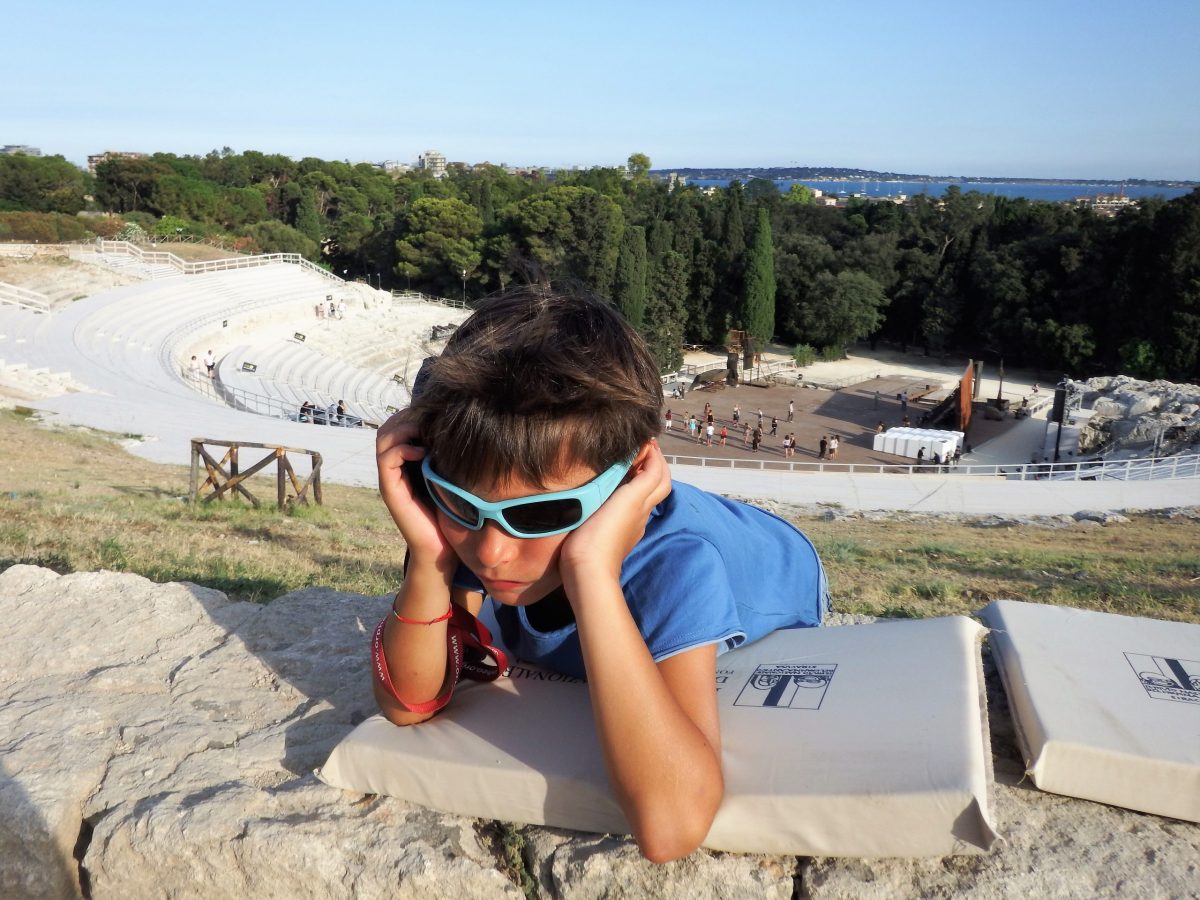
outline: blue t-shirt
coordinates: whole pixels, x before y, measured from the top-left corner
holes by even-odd
[[[719,654],[780,629],[821,625],[829,604],[827,580],[814,547],[804,534],[784,520],[764,510],[675,482],[670,495],[652,511],[643,537],[626,558],[621,569],[621,586],[632,616],[656,662],[701,645],[717,644]],[[523,661],[582,678],[586,677],[575,623],[544,633],[530,625],[525,608],[493,604],[504,643]],[[481,583],[461,565],[454,583],[471,591],[482,591]]]

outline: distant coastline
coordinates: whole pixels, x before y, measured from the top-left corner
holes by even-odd
[[[835,167],[697,167],[652,170],[653,176],[666,177],[673,173],[690,181],[699,180],[725,181],[738,180],[744,182],[757,178],[775,181],[879,182],[940,183],[969,185],[1016,184],[1073,185],[1104,187],[1115,185],[1170,188],[1186,191],[1200,186],[1200,181],[1129,178],[1052,178],[993,176],[963,176],[902,173]]]

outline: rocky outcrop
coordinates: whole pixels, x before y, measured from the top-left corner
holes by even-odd
[[[106,573],[57,574],[35,567],[15,566],[0,574],[0,620],[6,629],[0,683],[0,897],[523,897],[786,897],[1093,895],[1188,896],[1200,881],[1200,826],[1043,794],[1025,783],[998,680],[989,678],[999,829],[1006,839],[987,856],[931,860],[802,859],[698,852],[666,867],[648,864],[627,838],[473,821],[390,799],[349,795],[323,785],[311,774],[341,737],[373,710],[365,650],[368,632],[389,602],[316,588],[291,593],[266,606],[230,601],[218,592],[186,584],[157,585],[137,576]]]
[[[1126,376],[1103,376],[1076,383],[1075,387],[1083,392],[1083,405],[1095,411],[1081,439],[1081,446],[1086,453],[1106,448],[1108,458],[1144,455],[1147,448],[1156,444],[1185,445],[1200,437],[1200,386],[1162,381],[1145,382]]]

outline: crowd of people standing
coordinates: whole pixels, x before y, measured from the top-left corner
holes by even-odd
[[[686,430],[688,439],[708,447],[727,447],[731,429],[736,434],[741,433],[743,447],[757,453],[764,448],[767,437],[779,437],[779,417],[774,415],[769,416],[759,407],[756,411],[757,425],[752,427],[750,421],[743,421],[740,406],[735,403],[730,420],[718,421],[711,403],[706,401],[700,415],[686,410],[682,416],[682,428]],[[779,451],[786,458],[792,458],[798,445],[794,431],[782,436]],[[665,432],[674,433],[677,415],[673,408],[668,407],[664,413],[663,426]],[[794,399],[788,402],[787,422],[794,422],[795,410]]]

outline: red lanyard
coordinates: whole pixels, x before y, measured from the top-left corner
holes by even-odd
[[[431,700],[420,703],[408,703],[399,697],[390,677],[383,649],[383,634],[387,616],[376,626],[371,643],[372,668],[374,678],[401,707],[411,712],[422,713],[434,713],[448,705],[457,682],[464,677],[477,681],[493,681],[509,668],[506,654],[492,643],[492,636],[489,630],[465,608],[455,605],[447,629],[447,673],[446,686],[442,693]]]

